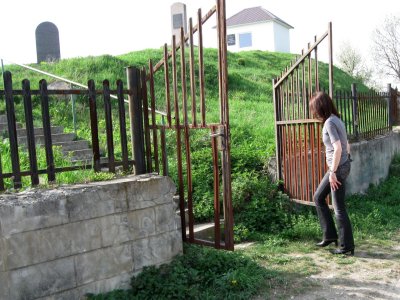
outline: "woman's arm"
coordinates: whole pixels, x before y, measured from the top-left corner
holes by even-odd
[[[332,144],[334,149],[331,168],[330,169],[329,181],[331,186],[331,189],[334,191],[340,187],[338,186],[342,184],[337,180],[336,173],[335,173],[339,165],[341,157],[342,149],[340,139]],[[349,150],[349,146],[347,146],[348,148]]]

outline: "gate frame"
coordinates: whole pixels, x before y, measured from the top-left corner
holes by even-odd
[[[216,0],[216,5],[206,14],[202,17],[200,8],[197,15],[198,24],[193,27],[191,17],[189,21],[189,30],[185,36],[182,27],[180,33],[180,41],[176,45],[176,36],[172,36],[171,51],[168,51],[168,45],[164,44],[164,56],[153,68],[153,63],[149,61],[148,75],[145,75],[142,82],[143,98],[147,104],[147,90],[149,90],[150,101],[151,105],[148,112],[152,116],[144,119],[144,135],[150,139],[150,131],[153,135],[153,147],[154,159],[151,155],[151,146],[146,145],[146,171],[150,172],[154,162],[156,172],[161,173],[160,169],[155,158],[158,154],[157,130],[160,130],[162,154],[162,174],[168,175],[168,167],[165,151],[165,130],[172,130],[176,131],[176,152],[178,163],[178,190],[182,232],[183,241],[230,250],[234,250],[233,226],[233,212],[231,182],[230,133],[228,93],[228,81],[226,29],[226,7],[225,0]],[[214,188],[214,219],[215,237],[213,242],[196,238],[194,234],[194,217],[193,212],[190,146],[190,132],[197,129],[209,129],[210,133],[213,164]],[[202,25],[216,12],[218,44],[218,72],[220,119],[218,123],[206,124],[203,48]],[[154,74],[163,67],[164,71],[166,112],[163,116],[163,121],[161,125],[155,123],[155,107]],[[196,91],[194,75],[194,62],[193,35],[198,32],[199,70],[200,110],[201,120],[196,120],[195,99]],[[187,187],[186,185],[188,216],[188,237],[186,231],[185,204],[184,195],[185,191],[182,160],[182,138],[185,145]],[[187,87],[186,82],[190,83],[190,93],[192,101],[192,123],[189,124],[187,106]],[[221,241],[219,200],[222,193],[224,225],[224,240]],[[186,75],[185,47],[189,47],[189,54],[190,82]],[[178,78],[177,54],[179,50],[180,57],[180,78]],[[172,84],[170,88],[169,72],[172,72]],[[181,86],[181,95],[178,91],[178,79]],[[170,71],[168,62],[171,58],[172,66]],[[181,99],[182,106],[178,105]],[[164,117],[168,120],[165,124]]]
[[[316,175],[321,179],[321,169],[326,170],[326,164],[321,165],[322,158],[320,129],[320,121],[310,117],[308,109],[308,102],[313,92],[320,90],[319,82],[318,59],[318,45],[326,38],[328,38],[329,66],[329,95],[333,100],[333,66],[332,33],[332,23],[328,23],[328,29],[319,39],[315,36],[313,45],[308,44],[308,49],[305,53],[302,49],[302,55],[283,72],[281,76],[273,80],[273,93],[275,124],[276,147],[277,177],[279,188],[289,194],[291,200],[303,204],[314,205],[309,189],[310,182],[314,188],[315,178]],[[303,114],[303,118],[295,118],[295,106],[292,111],[293,118],[290,118],[290,108],[283,106],[297,103],[299,108],[302,96],[303,102],[303,106],[296,111],[298,115]],[[298,135],[304,134],[305,138],[304,145],[304,153],[301,153],[303,143],[301,139],[298,147],[296,142],[296,129],[293,131],[290,126],[299,126]],[[310,160],[307,145],[307,136],[310,137],[311,165],[309,169]],[[299,185],[292,177],[300,172],[301,181]],[[317,158],[319,162],[316,167],[314,157],[315,145],[317,148]],[[300,161],[298,167],[296,161],[298,148],[300,151]],[[285,160],[289,157],[290,162],[288,168],[290,172],[286,172],[286,167]],[[314,63],[314,70],[312,70],[312,60],[311,55],[313,51],[315,54]],[[298,72],[302,64],[302,81]],[[290,129],[288,136],[289,142],[286,138],[286,127]],[[315,135],[314,125],[317,124],[317,135]],[[307,79],[305,76],[305,69],[308,70]],[[294,166],[291,161],[294,156],[295,161]],[[311,182],[307,180],[309,176],[312,176]],[[295,191],[291,186],[295,182]],[[315,167],[319,168],[318,172],[315,172]],[[308,68],[305,64],[308,59]],[[305,168],[305,174],[301,168]],[[288,115],[285,117],[283,112]],[[304,130],[300,131],[303,126]],[[312,168],[312,172],[308,171]]]

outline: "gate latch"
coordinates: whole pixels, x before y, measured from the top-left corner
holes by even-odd
[[[217,144],[218,150],[222,151],[225,150],[225,141],[224,126],[221,125],[220,127],[219,125],[215,133],[211,134],[210,135],[211,138],[213,138],[217,137]]]

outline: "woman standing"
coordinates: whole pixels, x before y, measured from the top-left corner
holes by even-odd
[[[322,92],[317,92],[311,99],[309,105],[311,113],[323,122],[322,139],[325,146],[326,160],[329,169],[318,186],[314,195],[314,199],[323,235],[323,240],[316,245],[320,247],[325,247],[334,242],[337,245],[338,236],[330,210],[326,202],[326,198],[330,192],[332,199],[339,235],[340,247],[332,251],[333,254],[349,254],[354,255],[354,242],[350,220],[347,213],[344,200],[345,196],[345,180],[350,172],[350,158],[349,160],[350,148],[348,142],[344,123],[342,122],[330,96]]]

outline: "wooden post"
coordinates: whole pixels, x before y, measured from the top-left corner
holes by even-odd
[[[129,110],[130,124],[132,147],[132,152],[134,157],[135,165],[135,174],[138,175],[146,173],[145,156],[143,130],[142,98],[141,96],[140,81],[140,69],[133,67],[126,68],[129,93]]]

